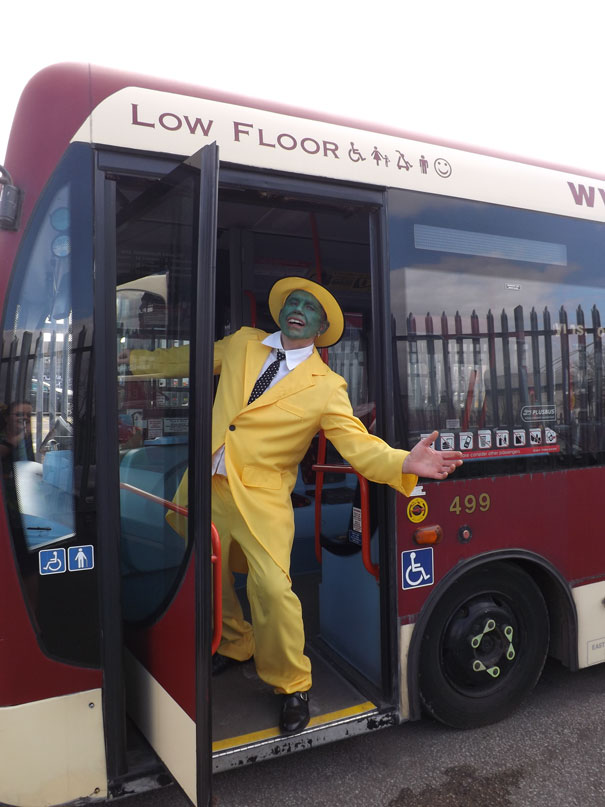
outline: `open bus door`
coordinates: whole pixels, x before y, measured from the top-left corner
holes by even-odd
[[[207,707],[209,659],[198,652],[201,645],[209,653],[211,614],[217,615],[219,602],[212,609],[204,581],[209,582],[206,569],[196,594],[192,531],[200,520],[209,524],[210,501],[191,489],[193,476],[201,480],[210,467],[210,448],[191,458],[197,425],[210,428],[213,385],[209,373],[191,351],[195,323],[206,328],[198,353],[209,363],[212,341],[249,323],[268,331],[272,326],[266,302],[271,284],[290,267],[305,265],[319,245],[310,226],[308,195],[278,186],[270,192],[254,187],[257,177],[222,168],[217,211],[217,288],[200,267],[197,305],[192,309],[192,255],[197,234],[190,165],[160,180],[150,179],[149,172],[137,174],[131,169],[116,175],[116,274],[111,291],[117,294],[117,322],[111,333],[118,341],[119,382],[118,407],[110,416],[119,446],[122,608],[125,621],[125,657],[127,710],[190,798],[207,799],[206,772],[195,768],[206,764]],[[212,682],[213,768],[215,772],[311,744],[326,742],[395,722],[396,716],[388,680],[390,648],[383,637],[390,601],[390,587],[378,584],[378,550],[370,573],[361,561],[371,550],[337,540],[348,532],[358,479],[332,470],[329,454],[322,484],[322,567],[316,558],[313,446],[292,493],[296,531],[290,566],[295,591],[302,603],[308,648],[314,666],[311,717],[306,739],[279,735],[275,693],[255,675],[252,662],[230,669]],[[370,243],[376,216],[364,199],[347,206],[312,183],[312,207],[331,259],[359,271],[346,273],[344,289],[328,277],[324,282],[338,293],[346,310],[346,334],[332,353],[330,363],[350,381],[350,396],[360,416],[372,417],[375,407],[364,369],[370,353],[365,343],[377,314],[369,280],[374,260]],[[186,468],[190,468],[188,502],[202,502],[202,519],[181,517]],[[194,621],[206,614],[199,631],[197,656]],[[209,534],[201,539],[209,562]],[[237,579],[238,592],[245,601],[245,584]],[[210,251],[212,235],[199,240]]]
[[[105,176],[102,205],[106,222],[116,221],[114,231],[108,225],[104,259],[96,262],[107,270],[97,276],[97,337],[99,346],[97,375],[99,434],[106,448],[98,447],[97,479],[105,481],[99,493],[100,532],[108,537],[102,579],[106,705],[105,718],[108,746],[119,750],[124,723],[123,684],[126,692],[126,710],[193,803],[209,805],[211,760],[209,696],[212,633],[210,487],[210,467],[218,148],[213,143],[156,183]],[[168,377],[160,370],[139,377],[131,375],[124,358],[138,348],[157,358],[170,347],[180,348],[182,368]],[[188,662],[175,668],[171,648],[177,644]],[[172,503],[188,484],[189,509]],[[123,683],[121,655],[115,651],[124,641]],[[195,601],[195,617],[183,610]],[[121,581],[121,598],[116,597],[115,581]],[[113,759],[113,768],[119,770],[120,759]]]

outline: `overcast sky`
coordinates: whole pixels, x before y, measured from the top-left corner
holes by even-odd
[[[43,5],[7,1],[0,12],[2,69],[0,104],[0,159],[5,153],[11,120],[21,91],[30,76],[46,65],[64,61],[80,61],[171,78],[366,120],[386,123],[407,130],[585,169],[587,173],[605,174],[603,71],[604,12],[601,0],[509,0],[497,3],[486,0],[367,0],[215,0],[168,0],[108,0],[92,4],[82,0],[57,0]]]

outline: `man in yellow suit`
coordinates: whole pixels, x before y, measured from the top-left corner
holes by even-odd
[[[311,664],[304,652],[305,637],[300,602],[292,590],[289,572],[290,556],[294,535],[294,516],[290,496],[296,481],[298,467],[315,435],[321,428],[334,447],[356,470],[371,481],[384,483],[409,496],[421,476],[443,479],[462,463],[460,452],[434,450],[431,445],[438,432],[420,441],[410,452],[394,449],[368,431],[354,415],[346,390],[346,382],[323,362],[315,348],[335,344],[343,333],[343,315],[335,298],[323,287],[302,277],[290,277],[277,281],[269,295],[269,309],[280,331],[271,334],[252,328],[243,328],[215,344],[215,374],[220,374],[213,412],[213,457],[212,518],[221,539],[223,562],[223,627],[221,644],[212,664],[215,675],[233,663],[254,659],[258,676],[282,695],[280,728],[283,733],[301,732],[309,721],[308,693],[311,686]],[[247,591],[253,624],[246,621],[233,586],[234,560],[243,553],[247,567]],[[158,372],[162,357],[155,355],[151,366],[148,352],[133,350],[129,357],[133,373]],[[188,347],[163,351],[171,365],[165,375],[177,375],[174,360],[180,350],[184,373],[188,376]],[[179,491],[186,491],[186,478]]]

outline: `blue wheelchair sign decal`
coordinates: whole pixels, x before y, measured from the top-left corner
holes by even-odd
[[[44,549],[39,551],[39,571],[40,575],[46,575],[62,573],[66,572],[66,555],[64,547],[57,549]]]
[[[433,547],[426,548],[402,552],[402,585],[403,589],[410,589],[433,585],[434,581]]]

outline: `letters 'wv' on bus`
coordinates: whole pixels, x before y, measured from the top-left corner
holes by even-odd
[[[605,661],[605,551],[599,539],[598,503],[604,480],[605,179],[430,141],[390,129],[88,66],[60,65],[38,73],[22,93],[0,179],[0,291],[3,329],[0,374],[2,480],[0,518],[0,802],[30,807],[117,796],[141,778],[131,739],[143,736],[193,803],[209,804],[212,773],[428,715],[454,727],[470,728],[498,720],[515,708],[536,684],[548,654],[573,669]],[[210,521],[212,374],[213,342],[245,325],[274,331],[266,297],[275,280],[292,275],[318,280],[336,297],[346,317],[343,339],[327,351],[326,362],[346,379],[353,410],[367,427],[395,447],[408,448],[438,428],[437,449],[461,449],[466,463],[444,482],[421,480],[409,498],[357,477],[319,433],[302,459],[291,492],[295,524],[290,573],[302,606],[313,679],[310,723],[300,735],[280,736],[274,695],[247,662],[213,678],[210,673],[221,615],[216,570],[220,554]],[[173,358],[134,370],[125,358],[134,350]],[[187,469],[190,506],[178,504]],[[245,576],[237,574],[238,593],[247,609]],[[280,416],[296,425],[297,408],[285,406]]]

